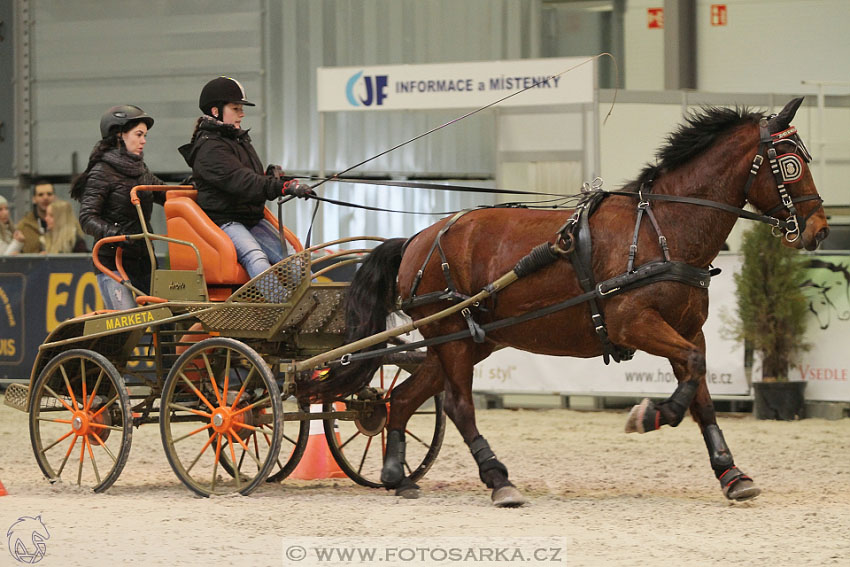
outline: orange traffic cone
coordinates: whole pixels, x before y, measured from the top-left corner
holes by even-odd
[[[8,495],[8,493],[2,483],[2,481],[0,481],[0,496]]]
[[[338,478],[343,478],[347,476],[339,467],[330,451],[324,431],[322,420],[311,420],[308,442],[305,451],[299,463],[289,478],[308,480]],[[321,404],[311,404],[310,411],[314,413],[319,413],[323,410]],[[339,435],[337,431],[336,435],[339,442]]]

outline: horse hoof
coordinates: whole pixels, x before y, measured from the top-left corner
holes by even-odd
[[[395,495],[405,499],[416,499],[420,498],[421,494],[418,486],[414,484],[409,486],[402,486],[395,490]]]
[[[744,479],[734,483],[731,486],[723,487],[723,494],[727,499],[739,502],[749,500],[756,497],[761,493],[761,489],[756,486],[753,481]]]
[[[527,499],[521,494],[519,490],[514,487],[509,485],[494,490],[491,497],[494,505],[497,507],[518,507],[527,503]]]
[[[628,416],[625,428],[625,433],[631,433],[635,432],[642,433],[646,432],[644,425],[644,419],[648,409],[654,405],[649,398],[644,398],[640,404],[633,406]]]

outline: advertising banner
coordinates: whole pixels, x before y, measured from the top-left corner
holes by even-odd
[[[91,261],[91,256],[87,254],[68,254],[59,256],[21,255],[0,258],[0,379],[28,380],[34,359],[40,345],[49,332],[65,320],[103,307]]]
[[[385,110],[478,108],[526,88],[526,92],[501,102],[500,106],[529,106],[589,103],[594,102],[595,61],[580,57],[470,62],[447,64],[391,65],[368,67],[322,67],[317,69],[317,108],[318,112]]]
[[[850,334],[850,257],[836,256],[813,256],[808,259],[808,279],[804,286],[809,304],[809,320],[806,333],[800,340],[808,344],[810,349],[801,355],[799,363],[790,370],[790,379],[807,381],[805,396],[807,400],[828,401],[850,401],[850,360],[846,351]],[[753,374],[754,379],[761,375],[755,368]]]

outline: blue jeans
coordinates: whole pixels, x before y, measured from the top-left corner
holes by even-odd
[[[130,290],[103,273],[97,273],[96,278],[106,309],[121,310],[130,309],[138,307],[133,294]],[[114,273],[120,277],[120,273],[114,272]]]
[[[250,229],[238,222],[229,222],[219,226],[233,242],[239,263],[244,267],[251,279],[255,277],[283,259],[279,234],[265,219]]]

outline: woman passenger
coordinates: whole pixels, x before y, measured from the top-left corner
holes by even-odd
[[[148,132],[155,120],[136,105],[123,105],[110,108],[102,117],[100,124],[101,139],[93,148],[86,171],[72,184],[71,196],[81,202],[79,219],[83,230],[97,240],[108,236],[137,234],[143,231],[136,209],[130,200],[130,190],[136,185],[164,185],[162,181],[149,171],[143,159],[143,152]],[[123,250],[122,263],[132,285],[146,294],[150,292],[151,260],[144,240],[121,242]],[[98,273],[97,281],[107,309],[126,309],[137,307],[131,291],[103,273]],[[165,192],[139,192],[144,221],[149,224],[154,201],[163,204]],[[118,244],[109,244],[99,248],[98,259],[103,265],[118,275],[115,260]]]

